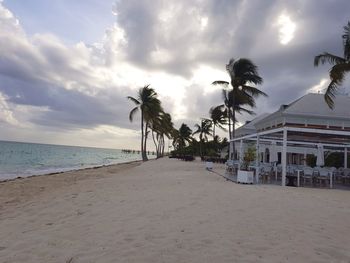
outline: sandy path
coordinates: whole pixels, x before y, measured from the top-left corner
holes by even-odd
[[[122,169],[117,166],[86,171],[67,173],[72,177],[81,178],[73,183],[43,189],[40,193],[27,195],[28,201],[22,199],[7,203],[2,202],[0,217],[0,262],[75,262],[223,262],[350,262],[350,192],[338,190],[297,188],[258,185],[258,186],[239,185],[228,182],[221,177],[204,169],[203,162],[184,162],[165,158]],[[50,176],[33,178],[37,183],[47,180]],[[214,166],[214,171],[223,172],[223,166]],[[5,184],[0,187],[1,192],[4,188]],[[16,180],[13,184],[22,182]],[[22,186],[22,193],[26,191]]]

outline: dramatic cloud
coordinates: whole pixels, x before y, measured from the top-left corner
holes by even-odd
[[[311,91],[318,92],[328,85],[328,66],[313,68],[313,56],[326,51],[342,56],[342,27],[347,23],[350,4],[345,0],[334,3],[330,1],[275,1],[184,0],[176,1],[144,0],[117,0],[111,8],[116,22],[101,30],[101,39],[90,40],[84,39],[75,40],[73,33],[67,42],[67,35],[54,34],[48,29],[39,31],[47,33],[28,33],[20,18],[15,16],[16,11],[6,7],[7,2],[0,1],[0,123],[3,139],[21,140],[109,147],[138,147],[138,120],[131,124],[127,116],[133,104],[125,99],[127,95],[135,96],[138,88],[150,83],[156,89],[166,110],[171,113],[176,124],[183,122],[192,125],[208,115],[209,108],[221,103],[221,89],[210,84],[215,80],[229,80],[224,67],[230,58],[248,57],[257,64],[264,83],[261,87],[270,97],[257,100],[257,113],[274,111],[282,104],[286,104]],[[87,35],[92,21],[85,24],[79,20],[68,32],[85,31],[78,36]],[[253,117],[242,114],[240,122]],[[100,16],[113,15],[101,12]],[[95,33],[99,26],[95,25],[93,29]],[[97,6],[97,0],[90,3]],[[35,32],[35,28],[30,28],[30,32]],[[77,18],[83,16],[76,13]]]

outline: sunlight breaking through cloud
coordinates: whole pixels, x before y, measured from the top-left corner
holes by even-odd
[[[286,45],[294,38],[294,34],[296,29],[296,24],[292,21],[290,17],[284,14],[283,14],[278,17],[277,25],[279,26],[279,38],[280,42],[282,45]]]
[[[203,30],[207,27],[208,23],[208,17],[203,17],[200,19],[201,29],[202,30]]]

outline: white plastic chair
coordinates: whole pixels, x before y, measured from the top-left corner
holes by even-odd
[[[306,181],[309,180],[312,186],[313,182],[314,172],[314,169],[310,167],[304,167],[303,172],[302,179],[303,177],[303,185],[305,185]]]
[[[321,187],[322,182],[326,182],[325,183],[329,182],[329,185],[331,185],[331,172],[326,168],[321,168],[319,169],[318,170],[319,174],[318,175],[316,178],[316,181],[319,182],[319,183]]]
[[[270,183],[272,174],[273,174],[273,168],[270,164],[266,165],[267,164],[263,165],[261,169],[260,170],[260,176],[262,180],[263,183]]]

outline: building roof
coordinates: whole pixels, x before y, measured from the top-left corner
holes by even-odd
[[[236,129],[236,136],[240,136],[248,134],[253,133],[256,131],[255,124],[266,117],[270,115],[270,113],[263,113],[252,120],[248,122],[240,127]]]
[[[334,102],[334,109],[329,108],[324,99],[324,94],[310,93],[289,104],[283,111],[287,114],[300,115],[304,115],[322,117],[330,117],[343,118],[350,119],[350,97],[345,95],[339,95],[335,97]]]
[[[288,147],[296,147],[311,148],[318,144],[322,144],[330,150],[336,150],[350,148],[350,97],[345,95],[339,95],[334,98],[335,105],[334,109],[330,109],[324,100],[324,95],[310,93],[286,105],[282,105],[277,111],[265,117],[260,116],[256,118],[254,122],[245,126],[251,128],[252,123],[255,128],[255,132],[250,132],[250,134],[237,134],[235,141],[254,140],[268,143],[272,141],[288,144]]]
[[[295,123],[296,121],[302,124],[304,119],[305,122],[309,122],[310,120],[324,124],[328,122],[334,122],[338,119],[338,124],[331,124],[333,125],[344,126],[345,121],[348,125],[350,122],[350,97],[346,95],[337,95],[334,99],[334,109],[329,108],[324,99],[324,94],[309,93],[287,105],[283,105],[275,112],[255,122],[255,128],[260,129],[267,125],[272,126],[274,121],[283,122],[287,122],[291,120]],[[285,119],[284,121],[281,119]]]

